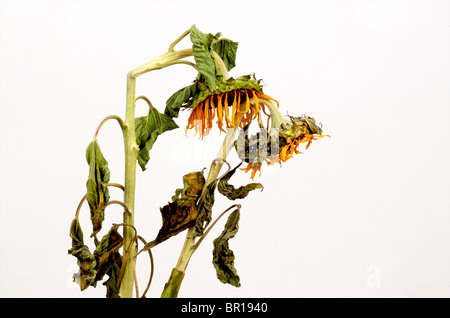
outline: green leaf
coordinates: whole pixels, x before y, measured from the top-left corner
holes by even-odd
[[[220,180],[217,187],[219,192],[230,200],[241,199],[246,197],[250,191],[257,189],[262,189],[264,188],[261,183],[250,183],[245,186],[241,186],[237,189],[232,185],[228,183],[229,179],[233,176],[237,169],[242,163],[224,175]]]
[[[108,163],[105,158],[104,158],[97,140],[93,140],[89,145],[86,152],[86,159],[90,167],[88,181],[86,182],[87,192],[87,199],[90,209],[91,215],[91,219],[93,226],[93,236],[102,229],[102,223],[104,219],[104,210],[109,198],[108,184],[110,179],[110,171],[108,167]]]
[[[229,247],[228,240],[234,237],[238,231],[238,224],[240,216],[239,208],[231,213],[220,236],[213,241],[213,263],[216,270],[217,277],[221,282],[230,284],[236,287],[240,287],[240,279],[234,266],[235,257],[233,251]]]
[[[172,95],[166,102],[166,107],[164,113],[168,116],[172,118],[177,118],[181,107],[186,105],[189,100],[195,95],[197,85],[195,84],[190,85],[179,90]]]
[[[150,158],[150,154],[149,153],[153,146],[158,136],[167,131],[172,130],[179,127],[178,126],[171,117],[165,114],[158,113],[158,110],[151,106],[150,108],[148,116],[139,117],[135,119],[135,123],[136,141],[139,147],[138,160],[139,165],[143,171],[146,169],[146,165]]]
[[[215,36],[210,33],[206,34],[198,30],[194,24],[190,30],[190,37],[192,44],[193,53],[199,73],[203,75],[205,79],[208,86],[212,89],[214,89],[216,84],[216,66],[213,54],[211,47],[212,42],[220,36],[220,33]]]
[[[214,42],[213,41],[212,47],[214,51],[218,54],[223,61],[228,71],[229,71],[236,66],[236,53],[238,45],[238,42],[234,42],[230,40],[225,38],[221,38]]]

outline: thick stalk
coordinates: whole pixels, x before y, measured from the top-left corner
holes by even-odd
[[[135,182],[136,178],[136,167],[138,151],[138,145],[136,144],[135,127],[135,90],[136,78],[129,72],[127,79],[126,114],[125,119],[124,141],[125,145],[125,181],[124,202],[130,213],[125,213],[123,222],[132,225],[134,225]],[[130,261],[131,258],[128,258],[125,269],[120,289],[120,296],[126,298],[132,298],[134,279],[132,265]],[[132,243],[133,242],[134,234],[131,227],[124,227],[123,232],[124,243],[123,245],[124,255]],[[131,256],[136,253],[135,247],[131,247]]]
[[[131,244],[135,244],[134,236],[135,234],[131,227],[134,225],[134,217],[136,177],[136,167],[139,148],[136,142],[135,127],[135,101],[136,77],[153,70],[157,70],[174,64],[175,61],[192,55],[192,49],[188,49],[177,51],[170,51],[155,59],[139,67],[128,73],[127,80],[126,109],[124,132],[125,154],[125,181],[124,202],[130,213],[124,213],[124,223],[132,225],[128,227],[124,227],[124,240],[123,249],[125,254]],[[134,275],[131,260],[134,257],[129,257],[126,262],[124,274],[120,289],[120,296],[126,298],[131,298],[133,294]],[[136,255],[136,246],[131,246],[131,255]]]

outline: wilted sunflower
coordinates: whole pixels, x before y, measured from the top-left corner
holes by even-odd
[[[328,135],[322,135],[322,131],[321,124],[317,125],[314,118],[306,116],[296,117],[289,116],[289,119],[283,118],[277,109],[268,103],[271,114],[272,125],[269,131],[264,128],[259,133],[249,138],[242,131],[236,143],[236,149],[240,158],[248,163],[247,167],[242,169],[246,172],[252,170],[251,177],[253,179],[258,171],[261,173],[261,167],[264,161],[270,165],[285,162],[297,154],[301,153],[298,149],[299,145],[303,143],[307,143],[305,150],[308,149],[312,141],[326,136],[331,137]]]
[[[223,82],[218,83],[215,89],[211,90],[201,83],[197,83],[197,93],[191,98],[191,104],[187,107],[192,109],[186,129],[186,133],[190,129],[195,128],[195,133],[199,132],[199,136],[202,138],[208,134],[213,125],[215,119],[218,127],[221,131],[225,132],[223,127],[230,128],[244,127],[254,119],[260,120],[261,112],[269,116],[265,109],[265,101],[270,101],[279,102],[267,95],[263,94],[260,82],[249,76],[243,76],[236,79],[230,78]]]

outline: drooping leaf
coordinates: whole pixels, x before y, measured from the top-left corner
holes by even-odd
[[[108,167],[108,163],[101,152],[100,147],[96,139],[89,144],[86,153],[86,159],[90,167],[88,179],[86,183],[87,191],[87,199],[90,209],[91,215],[91,219],[93,226],[93,235],[94,235],[101,230],[103,219],[104,221],[104,210],[109,198],[108,184],[110,179],[110,171]]]
[[[119,225],[113,224],[109,232],[103,236],[100,242],[97,246],[93,253],[97,263],[96,267],[97,273],[96,277],[96,281],[103,279],[104,274],[107,272],[117,259],[117,253],[120,248],[123,244],[123,239],[121,235],[117,231]]]
[[[220,34],[214,35],[210,33],[206,34],[198,30],[194,24],[190,30],[190,38],[193,45],[192,48],[194,57],[199,73],[203,75],[207,83],[210,88],[214,88],[216,84],[216,66],[211,46],[212,42],[220,36]]]
[[[117,287],[118,279],[120,271],[122,264],[122,258],[118,251],[114,254],[115,256],[115,260],[112,265],[106,273],[109,277],[109,279],[104,282],[103,285],[105,285],[107,289],[106,298],[120,298],[119,293],[119,291]]]
[[[72,239],[72,248],[67,252],[77,258],[78,262],[77,263],[80,269],[78,273],[74,274],[74,281],[80,285],[81,290],[84,290],[91,285],[95,283],[95,278],[97,272],[95,268],[97,263],[94,255],[90,252],[88,247],[84,244],[83,237],[83,233],[80,226],[78,219],[73,219],[70,230],[70,236]]]
[[[218,184],[217,188],[220,193],[225,196],[230,200],[241,199],[246,197],[250,191],[257,189],[263,189],[262,183],[250,183],[245,186],[241,186],[237,189],[232,185],[228,183],[229,179],[231,178],[242,163],[232,169],[221,178]]]
[[[135,119],[135,125],[136,141],[139,147],[138,160],[139,165],[144,172],[146,165],[150,158],[150,154],[149,153],[153,146],[158,136],[167,131],[172,130],[179,127],[178,126],[171,117],[165,114],[158,113],[158,110],[151,106],[150,108],[148,116],[139,117]]]
[[[212,47],[214,51],[218,54],[224,63],[228,71],[229,71],[236,66],[236,53],[238,45],[238,42],[234,42],[228,39],[224,38],[221,38],[216,41],[213,42]]]
[[[166,107],[164,113],[168,116],[172,118],[177,118],[181,107],[187,103],[195,94],[197,85],[194,83],[175,92],[166,102]]]
[[[162,226],[155,240],[146,244],[143,250],[147,250],[175,235],[194,225],[198,215],[198,210],[196,206],[197,199],[203,188],[205,181],[203,174],[203,171],[186,174],[183,178],[184,189],[177,189],[175,194],[172,198],[173,202],[169,203],[160,209],[162,217]]]
[[[240,279],[234,266],[235,257],[233,251],[229,247],[228,241],[235,236],[238,231],[238,224],[240,216],[239,208],[231,213],[220,236],[213,241],[213,264],[216,270],[217,278],[223,283],[227,283],[240,288]]]
[[[83,234],[78,219],[74,219],[71,224],[70,235],[72,239],[72,248],[68,252],[78,259],[78,264],[80,269],[78,273],[74,275],[74,281],[78,283],[82,291],[91,286],[96,286],[97,282],[103,279],[106,272],[110,277],[108,286],[108,293],[113,296],[117,294],[116,287],[111,284],[113,280],[117,285],[117,266],[121,267],[121,257],[118,251],[123,243],[122,237],[117,231],[118,226],[114,224],[111,229],[102,239],[95,249],[94,253],[90,252],[88,247],[83,243]]]
[[[212,218],[212,208],[214,204],[215,200],[214,193],[217,185],[218,179],[217,179],[212,182],[206,186],[205,190],[202,193],[198,203],[197,202],[198,215],[195,223],[195,227],[193,233],[194,237],[201,236],[204,230],[210,222]]]

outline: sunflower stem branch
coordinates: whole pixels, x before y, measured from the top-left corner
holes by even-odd
[[[165,286],[161,298],[177,297],[184,275],[186,269],[191,257],[205,236],[202,236],[196,244],[196,238],[193,234],[196,228],[192,227],[188,229],[185,241],[176,266],[173,270],[169,279]],[[225,160],[232,148],[234,144],[235,135],[238,129],[231,127],[228,130],[218,154],[216,159],[212,163],[203,189],[203,193],[207,188],[207,186],[217,178]],[[235,127],[238,127],[242,119],[243,115],[241,115],[236,118]]]
[[[192,49],[188,49],[177,51],[173,50],[174,45],[180,41],[185,35],[176,40],[170,47],[168,52],[155,59],[136,68],[128,73],[127,78],[126,108],[124,134],[125,158],[125,179],[124,204],[128,207],[129,213],[124,214],[124,218],[123,222],[134,226],[134,219],[136,176],[136,167],[139,149],[136,142],[135,125],[135,106],[136,98],[135,94],[136,86],[136,78],[141,75],[151,71],[160,69],[174,64],[173,62],[193,55]],[[133,297],[134,271],[132,263],[133,256],[126,259],[124,272],[120,288],[120,296],[124,298],[129,298]],[[128,252],[134,256],[136,253],[136,240],[131,227],[124,227],[124,242],[123,246],[124,254]]]

